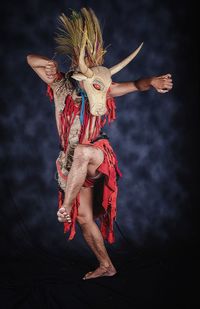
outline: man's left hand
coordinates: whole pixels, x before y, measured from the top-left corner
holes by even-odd
[[[153,77],[151,81],[151,86],[152,86],[160,93],[165,93],[171,90],[173,86],[171,74],[168,74],[160,76],[156,77]]]

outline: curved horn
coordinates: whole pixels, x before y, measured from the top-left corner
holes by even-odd
[[[111,76],[115,74],[124,68],[128,63],[134,59],[142,47],[143,46],[143,42],[142,42],[139,47],[126,58],[122,61],[116,65],[112,67],[109,69],[111,73]]]
[[[80,52],[79,61],[79,68],[82,74],[84,74],[86,77],[91,78],[93,76],[93,72],[86,64],[84,59],[85,55],[85,49],[87,36],[87,32],[85,28],[84,30],[83,37],[82,39]]]

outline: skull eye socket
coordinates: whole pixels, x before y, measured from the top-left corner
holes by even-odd
[[[93,83],[93,87],[97,90],[101,90],[101,85],[97,83]]]
[[[100,91],[104,91],[105,86],[104,86],[103,82],[98,79],[95,79],[93,82],[93,86],[96,90]]]

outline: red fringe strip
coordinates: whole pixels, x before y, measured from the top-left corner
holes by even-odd
[[[114,226],[113,224],[116,217],[116,205],[118,190],[116,179],[116,174],[117,172],[121,178],[122,174],[118,167],[118,163],[114,152],[111,146],[108,141],[103,140],[97,144],[97,148],[98,146],[105,152],[105,157],[104,162],[99,166],[98,170],[106,175],[105,180],[102,205],[105,211],[104,215],[100,217],[101,224],[100,227],[101,232],[104,239],[108,240],[109,243],[113,243],[115,241],[114,232]]]
[[[53,91],[51,87],[49,86],[51,85],[47,85],[47,89],[46,94],[49,98],[52,103],[54,97],[53,96]]]
[[[66,99],[65,107],[63,111],[60,115],[60,135],[61,143],[65,152],[68,144],[68,138],[71,126],[77,114],[80,113],[80,106],[77,106],[70,95],[68,95]],[[92,137],[92,138],[96,138],[97,137],[101,129],[105,124],[107,120],[109,124],[116,119],[116,115],[115,108],[116,110],[115,102],[113,98],[108,98],[106,102],[107,106],[107,111],[102,120],[101,117],[96,117],[95,122],[94,131]],[[90,123],[89,128],[89,133],[91,126],[92,120],[94,116],[90,113],[89,107],[89,103],[87,102],[86,101],[85,107],[84,120],[83,124],[81,128],[79,139],[79,143],[82,143],[85,137],[86,131],[88,125],[88,121]]]

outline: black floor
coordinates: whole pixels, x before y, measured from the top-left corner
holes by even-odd
[[[194,281],[195,277],[197,261],[192,252],[180,253],[164,253],[160,254],[137,251],[131,252],[130,250],[123,254],[115,253],[111,253],[113,261],[118,270],[118,274],[110,278],[100,278],[86,281],[82,280],[84,274],[96,266],[93,258],[79,255],[73,256],[70,254],[64,259],[45,254],[32,253],[32,257],[13,260],[1,259],[0,276],[0,304],[0,308],[5,309],[58,309],[75,308],[79,309],[90,308],[159,308],[161,309],[170,306],[174,308],[182,308],[183,305],[191,305],[192,309],[198,298],[195,292],[195,285]]]

